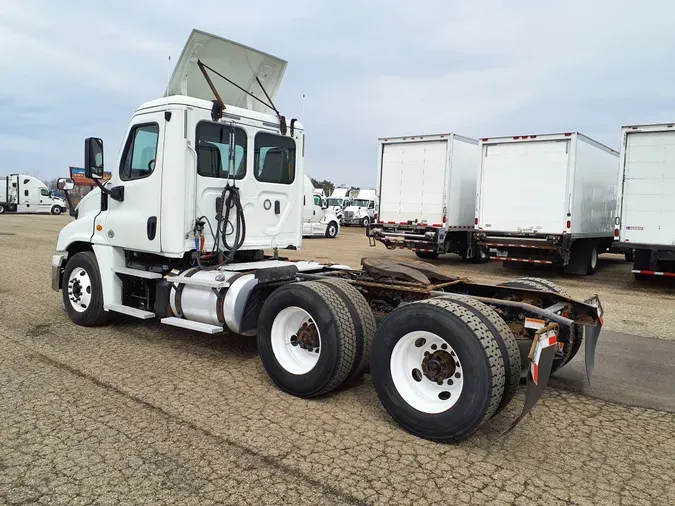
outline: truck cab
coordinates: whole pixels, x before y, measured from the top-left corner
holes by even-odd
[[[303,236],[318,236],[330,238],[334,238],[338,235],[340,227],[338,216],[328,207],[327,200],[323,195],[323,191],[315,188],[310,179],[306,174],[305,179],[303,205]]]
[[[355,198],[352,199],[348,207],[344,208],[343,219],[343,224],[348,225],[358,225],[366,227],[377,220],[378,212],[378,202],[375,190],[360,190]]]
[[[49,213],[58,215],[66,211],[66,204],[65,200],[54,195],[53,191],[48,188],[42,181],[34,177],[22,174],[13,174],[7,177],[0,178],[0,214],[8,212],[31,213]]]

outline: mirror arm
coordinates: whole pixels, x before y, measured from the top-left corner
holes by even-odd
[[[124,201],[124,186],[117,186],[110,189],[107,189],[104,184],[100,183],[99,179],[95,178],[92,178],[93,180],[101,191],[103,193],[110,196],[114,200],[120,202]]]
[[[78,215],[78,213],[74,206],[69,194],[68,190],[63,189],[62,191],[65,195],[69,210],[69,215],[77,219]]]

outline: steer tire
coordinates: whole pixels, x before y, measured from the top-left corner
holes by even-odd
[[[293,282],[278,288],[267,298],[260,312],[257,336],[259,353],[265,370],[274,383],[282,390],[294,396],[306,398],[315,397],[330,392],[342,384],[353,369],[356,358],[357,340],[355,325],[348,306],[336,291],[324,284],[317,282]],[[318,330],[320,338],[320,351],[317,361],[310,369],[300,373],[294,373],[282,365],[275,352],[275,347],[286,346],[284,340],[288,338],[282,330],[282,311],[288,309],[294,311],[301,310],[308,314]]]
[[[369,371],[370,365],[370,357],[373,340],[377,329],[377,325],[372,311],[368,303],[365,298],[354,286],[343,280],[337,279],[326,279],[318,282],[326,285],[337,293],[347,305],[349,309],[351,317],[355,324],[356,338],[356,356],[353,368],[344,382],[346,384],[350,383]]]
[[[335,238],[338,234],[338,226],[336,222],[332,221],[328,225],[326,229],[325,236],[325,237],[330,238]]]
[[[93,252],[87,251],[75,254],[68,261],[63,273],[63,281],[62,296],[64,308],[69,317],[75,324],[87,327],[99,326],[107,322],[109,318],[109,313],[104,310],[100,273],[96,257]],[[86,308],[82,311],[75,309],[74,304],[77,304],[71,300],[70,279],[71,275],[76,269],[80,269],[80,272],[84,271],[89,280],[89,288],[90,302]]]
[[[505,366],[505,384],[503,397],[495,414],[501,412],[510,402],[516,394],[520,380],[521,366],[521,357],[519,347],[515,336],[501,316],[491,307],[469,296],[452,294],[443,296],[468,309],[476,315],[490,330],[497,339]]]
[[[4,214],[5,213],[5,209],[4,205],[0,204],[0,214]]]
[[[524,277],[501,284],[498,286],[549,291],[568,297],[570,296],[562,287],[551,281],[542,278],[530,277]],[[583,341],[583,337],[584,331],[583,326],[574,324],[571,330],[570,341],[563,346],[563,357],[554,359],[552,369],[552,373],[557,371],[563,367],[573,359],[579,350]]]
[[[453,442],[465,438],[493,416],[498,409],[504,393],[505,369],[498,339],[490,328],[473,312],[463,306],[445,298],[433,298],[399,307],[387,316],[377,331],[373,345],[372,356],[378,358],[371,363],[371,373],[378,397],[386,410],[403,428],[416,436],[442,442]],[[414,342],[411,349],[425,345],[417,343],[425,339],[415,337],[421,333],[447,345],[461,365],[457,370],[462,380],[462,390],[454,397],[445,397],[442,402],[453,399],[453,404],[446,408],[435,397],[429,398],[417,394],[414,385],[425,385],[432,387],[438,383],[420,375],[420,371],[415,368],[407,371],[407,361],[397,362],[397,356],[407,358],[414,355],[401,353],[401,345],[407,342]],[[411,404],[425,405],[430,400],[436,404],[434,409],[419,409]]]
[[[53,206],[51,209],[51,214],[54,215],[60,215],[62,212],[62,208],[59,206]]]
[[[433,260],[437,259],[439,257],[439,253],[437,252],[420,251],[416,251],[416,255],[420,258],[422,259]]]

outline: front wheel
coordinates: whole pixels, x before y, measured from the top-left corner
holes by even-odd
[[[103,309],[103,295],[99,270],[96,258],[93,252],[80,252],[70,258],[63,274],[63,301],[67,314],[73,322],[79,325],[88,327],[100,325],[106,322],[109,314]]]
[[[361,225],[364,227],[368,227],[368,226],[370,223],[370,218],[366,216],[361,221]]]
[[[51,214],[56,215],[60,215],[62,212],[62,210],[60,206],[53,206],[51,210]]]
[[[334,222],[330,222],[326,229],[325,236],[328,238],[334,238],[337,236],[338,232],[338,228],[336,223]]]
[[[4,205],[0,204],[0,214],[4,214],[5,213],[5,209]]]

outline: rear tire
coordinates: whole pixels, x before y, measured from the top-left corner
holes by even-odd
[[[573,359],[579,350],[583,341],[584,330],[583,326],[574,324],[571,329],[569,338],[569,342],[563,345],[563,357],[554,359],[552,373],[562,368]],[[568,297],[570,296],[564,289],[555,283],[546,279],[533,277],[525,277],[510,281],[499,285],[500,286],[547,291],[550,291]]]
[[[521,356],[517,340],[503,318],[491,307],[469,296],[452,294],[444,296],[456,303],[465,307],[479,317],[497,339],[505,366],[505,385],[503,397],[495,414],[503,410],[510,402],[516,394],[520,380],[521,366]]]
[[[481,247],[479,246],[474,254],[474,257],[471,259],[473,263],[477,264],[481,264],[488,263],[490,259],[489,254],[489,250],[485,247]]]
[[[628,250],[630,251],[626,251],[624,257],[625,255],[625,261],[631,263],[634,261],[634,254],[632,250]]]
[[[422,259],[434,260],[438,258],[440,253],[436,252],[431,252],[417,251],[415,252],[418,257]]]
[[[399,307],[387,316],[376,333],[372,354],[378,358],[371,363],[371,372],[378,397],[389,414],[406,430],[419,437],[445,442],[457,441],[466,437],[494,415],[503,397],[505,377],[504,363],[497,338],[475,313],[451,300],[443,298],[433,298]]]
[[[62,292],[64,308],[69,317],[75,324],[87,327],[102,325],[107,322],[109,315],[103,308],[103,296],[99,268],[94,252],[79,252],[71,257],[67,263],[63,275],[63,285]]]
[[[342,384],[353,369],[356,357],[357,344],[355,325],[347,305],[336,291],[325,285],[317,282],[298,282],[287,284],[277,289],[267,298],[260,312],[257,337],[259,353],[265,370],[274,383],[282,390],[292,395],[306,398],[318,396],[330,392]],[[310,345],[318,342],[317,349]]]
[[[337,279],[327,279],[318,281],[327,286],[336,292],[349,307],[350,314],[355,324],[356,338],[356,355],[353,368],[344,382],[349,383],[357,379],[369,370],[372,344],[377,329],[377,325],[373,313],[368,303],[365,298],[354,286],[343,280]]]
[[[596,273],[597,266],[598,260],[598,250],[597,245],[593,244],[589,249],[590,249],[588,258],[588,262],[586,271],[587,275],[592,275]]]

